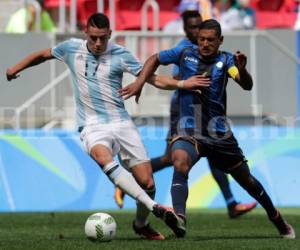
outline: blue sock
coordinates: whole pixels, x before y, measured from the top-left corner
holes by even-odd
[[[167,167],[173,166],[172,165],[172,163],[163,161],[162,157],[155,157],[157,158],[152,158],[151,160],[152,172],[154,173],[159,171]]]
[[[233,195],[231,191],[227,175],[222,171],[212,166],[212,165],[209,160],[209,166],[211,170],[212,175],[219,186],[220,189],[226,202],[228,208],[232,208],[236,206],[238,204],[233,196]]]
[[[188,177],[183,174],[179,172],[178,172],[174,169],[171,192],[173,207],[176,214],[180,214],[185,216],[186,212],[186,203],[188,196],[188,182],[187,184]]]

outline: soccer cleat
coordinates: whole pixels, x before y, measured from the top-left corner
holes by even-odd
[[[275,217],[273,218],[268,217],[278,230],[279,232],[281,237],[287,239],[295,239],[296,237],[295,231],[294,231],[293,227],[284,220],[278,210],[277,209],[277,213]]]
[[[236,218],[248,212],[249,212],[257,206],[257,202],[253,202],[248,204],[240,203],[237,204],[231,208],[228,209],[228,214],[231,219]]]
[[[177,214],[178,218],[179,218],[178,222],[178,226],[180,229],[179,234],[176,234],[176,236],[180,238],[185,236],[186,232],[186,218],[185,216],[181,214]]]
[[[155,205],[154,205],[152,213],[157,217],[163,220],[168,227],[175,233],[176,237],[181,238],[185,236],[186,233],[185,220],[176,215],[172,208],[168,208],[158,204],[157,204]]]
[[[145,238],[149,240],[164,240],[165,238],[162,234],[151,227],[149,223],[146,225],[140,228],[135,225],[135,222],[133,222],[133,230],[134,230],[136,234],[140,235]]]
[[[124,204],[124,198],[125,194],[122,189],[121,189],[118,187],[115,188],[114,199],[120,209],[122,209]]]
[[[295,232],[293,228],[290,224],[286,223],[286,232],[282,233],[280,233],[281,237],[285,239],[295,239],[296,237],[296,236]]]

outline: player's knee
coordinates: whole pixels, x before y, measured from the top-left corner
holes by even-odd
[[[113,161],[113,157],[111,151],[106,147],[101,145],[97,145],[93,147],[92,148],[90,154],[93,159],[101,166],[103,166]]]
[[[106,155],[100,154],[96,152],[91,152],[91,155],[92,157],[101,167],[113,161],[112,157],[110,155]]]
[[[154,188],[155,186],[154,181],[152,177],[153,176],[144,176],[140,178],[139,177],[138,184],[145,190],[150,190]]]
[[[178,172],[184,175],[187,175],[189,171],[190,167],[189,164],[188,159],[184,158],[176,158],[175,156],[173,163],[174,167],[176,170]]]

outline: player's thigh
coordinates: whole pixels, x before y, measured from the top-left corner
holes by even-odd
[[[91,157],[102,167],[109,163],[110,163],[113,161],[113,157],[111,149],[110,149],[106,146],[100,144],[96,144],[98,145],[93,146],[90,152]]]
[[[212,152],[210,154],[207,158],[208,158],[209,165],[222,171],[228,173],[232,172],[232,170],[239,168],[246,160],[244,156],[241,151],[233,151],[229,149],[228,151],[224,150],[220,151],[215,150]]]
[[[199,155],[196,148],[194,144],[186,140],[180,139],[179,139],[172,144],[172,161],[174,166],[176,170],[184,173],[188,173],[192,166],[198,161],[199,157]]]
[[[120,152],[119,154],[121,159],[126,165],[129,169],[140,164],[149,162],[149,158],[148,158],[146,150],[142,142],[141,137],[135,126],[132,122],[126,122],[123,126],[121,131],[115,136],[117,136],[120,147]]]
[[[113,160],[113,156],[119,151],[119,147],[118,143],[116,143],[112,133],[110,131],[108,126],[100,125],[95,125],[91,126],[87,126],[81,131],[80,138],[86,151],[90,154],[95,161],[102,166],[103,166],[109,163]]]

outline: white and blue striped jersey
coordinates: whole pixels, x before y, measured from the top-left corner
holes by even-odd
[[[56,47],[52,48],[52,55],[56,58],[66,63],[71,72],[72,80],[72,84],[76,105],[76,112],[78,127],[82,126],[100,123],[113,123],[131,119],[125,108],[123,98],[119,96],[118,92],[122,84],[123,73],[128,72],[136,76],[141,71],[142,67],[141,63],[125,48],[113,43],[109,43],[105,52],[97,58],[87,49],[87,41],[79,39],[71,39],[57,45]]]

